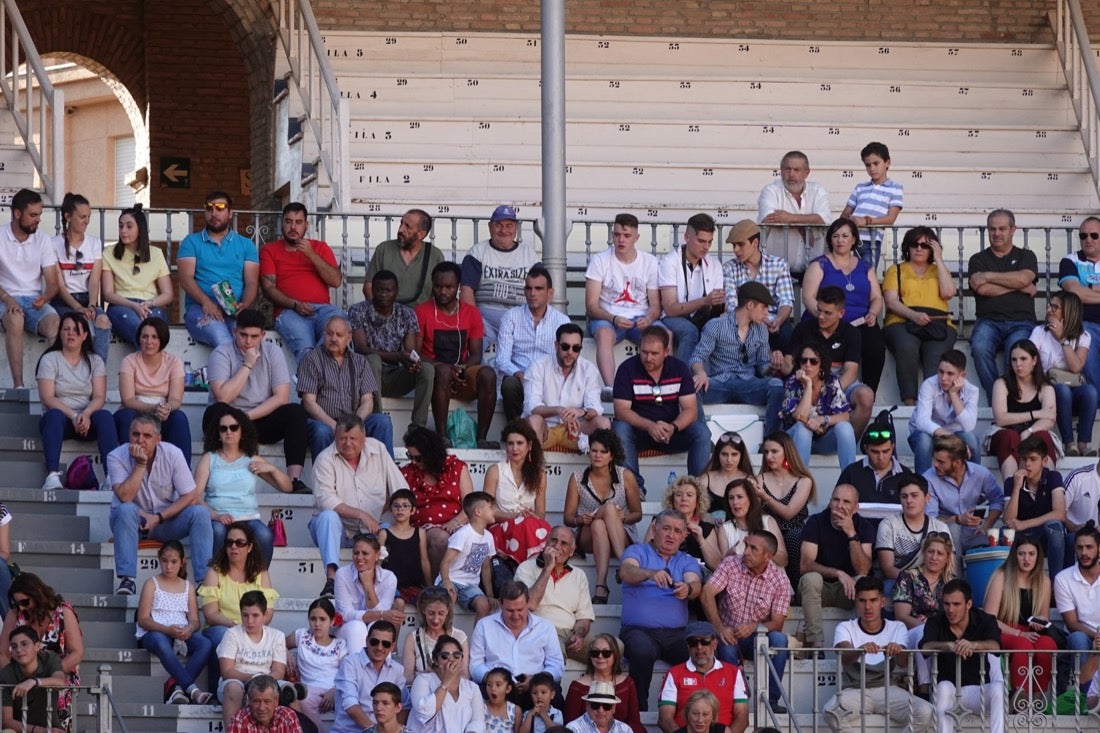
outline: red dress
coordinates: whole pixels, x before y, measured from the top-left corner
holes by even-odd
[[[413,525],[419,527],[442,526],[462,512],[462,498],[460,486],[461,475],[466,466],[464,462],[453,455],[447,455],[444,460],[443,472],[435,485],[426,485],[426,475],[419,463],[410,463],[400,469],[416,499],[416,511],[412,518]]]

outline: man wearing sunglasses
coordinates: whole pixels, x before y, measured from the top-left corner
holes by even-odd
[[[719,702],[719,712],[715,722],[723,725],[732,733],[744,733],[749,721],[748,695],[741,667],[731,664],[724,664],[716,658],[718,636],[714,626],[706,621],[696,621],[686,626],[685,633],[689,656],[688,660],[671,668],[666,675],[659,699],[658,725],[663,733],[672,733],[686,726],[685,711],[687,700],[694,691],[705,689],[713,693]]]
[[[403,666],[393,655],[397,634],[397,628],[387,620],[380,620],[371,625],[365,648],[350,651],[341,661],[335,677],[335,719],[329,733],[357,733],[375,725],[372,692],[378,684],[385,682],[396,684],[403,692],[401,719],[407,718],[410,700]]]
[[[259,292],[259,259],[256,246],[251,240],[236,233],[231,227],[233,213],[231,197],[226,192],[214,191],[207,196],[204,205],[205,228],[189,235],[181,242],[177,257],[179,282],[186,295],[184,303],[184,321],[190,336],[200,343],[215,347],[233,343],[233,316],[241,310],[251,307]]]
[[[615,712],[618,704],[622,702],[616,695],[614,683],[599,681],[591,684],[587,695],[581,697],[585,703],[586,711],[584,715],[568,723],[565,727],[574,733],[629,733],[632,729],[625,723],[615,719]]]
[[[1093,339],[1093,347],[1089,352],[1083,372],[1088,383],[1100,388],[1100,317],[1100,217],[1090,216],[1081,223],[1079,229],[1080,251],[1062,258],[1059,265],[1058,281],[1061,288],[1078,296],[1084,305],[1083,324],[1085,329]]]
[[[162,442],[160,421],[151,413],[140,413],[131,422],[128,442],[110,452],[107,457],[107,474],[114,493],[109,514],[110,529],[114,538],[115,570],[120,583],[116,592],[120,595],[136,594],[137,557],[139,537],[161,541],[188,539],[195,578],[205,574],[213,549],[213,533],[208,510],[204,507],[189,466],[180,449],[170,443]]]
[[[534,360],[525,379],[523,413],[543,444],[544,449],[560,447],[584,450],[587,445],[587,436],[599,428],[610,429],[611,421],[603,415],[603,405],[600,395],[602,383],[596,364],[580,356],[583,346],[583,330],[577,324],[565,323],[557,328],[554,354]]]

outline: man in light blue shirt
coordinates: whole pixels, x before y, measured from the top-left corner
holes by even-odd
[[[567,315],[548,305],[554,293],[551,275],[543,265],[534,265],[526,275],[523,287],[526,304],[509,309],[502,317],[497,338],[497,354],[494,365],[499,375],[505,418],[510,421],[519,418],[523,413],[525,373],[533,362],[544,356],[554,356],[556,352],[555,336],[558,327],[570,321]]]
[[[962,439],[954,435],[945,435],[936,438],[933,444],[933,466],[923,474],[929,485],[929,493],[925,511],[927,515],[939,518],[948,525],[957,555],[961,557],[967,549],[987,545],[986,531],[994,525],[1005,507],[1004,492],[997,478],[984,466],[967,460],[968,450]],[[982,503],[988,504],[983,514],[974,511]]]
[[[953,434],[962,439],[970,451],[970,458],[975,459],[980,456],[980,444],[974,432],[976,426],[979,391],[978,386],[966,380],[966,355],[956,349],[950,349],[941,356],[937,375],[928,377],[920,386],[916,407],[909,421],[909,444],[914,453],[915,472],[922,475],[931,468],[933,442],[936,437]]]
[[[402,705],[407,708],[410,702],[403,666],[393,655],[397,637],[397,628],[390,622],[384,619],[375,622],[371,625],[365,649],[348,649],[348,655],[341,660],[335,678],[335,718],[330,733],[359,733],[376,723],[373,712],[371,691],[381,682],[395,683],[403,692]]]
[[[500,589],[501,610],[478,621],[470,638],[470,677],[480,685],[486,673],[497,666],[509,669],[516,681],[512,694],[518,698],[527,695],[531,675],[540,672],[547,672],[559,683],[564,670],[564,661],[555,627],[548,621],[529,612],[529,589],[520,581],[509,581]]]

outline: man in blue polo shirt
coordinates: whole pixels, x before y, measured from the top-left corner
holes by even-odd
[[[181,242],[177,257],[180,285],[186,293],[184,319],[189,335],[200,343],[215,347],[233,343],[233,315],[255,303],[259,287],[259,261],[257,249],[253,242],[232,230],[232,199],[227,193],[216,191],[207,196],[204,205],[205,228],[189,235]]]
[[[699,412],[691,370],[685,363],[668,355],[670,340],[668,331],[660,326],[649,326],[642,332],[638,354],[624,361],[617,370],[613,390],[615,419],[612,427],[622,443],[625,465],[636,474],[640,490],[645,491],[644,480],[638,467],[638,453],[642,450],[653,449],[666,453],[688,452],[687,468],[690,474],[699,475],[703,472],[711,451],[710,434],[704,423],[698,420]]]
[[[1085,363],[1084,374],[1090,384],[1100,387],[1100,343],[1100,217],[1090,216],[1083,221],[1079,228],[1080,249],[1077,253],[1063,257],[1059,264],[1058,281],[1061,288],[1077,295],[1084,305],[1083,326],[1092,338],[1093,344]]]

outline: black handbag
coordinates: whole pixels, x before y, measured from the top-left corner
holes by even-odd
[[[905,326],[908,333],[923,341],[942,341],[947,339],[949,326],[948,321],[950,314],[946,311],[938,309],[918,306],[909,306],[911,310],[928,315],[933,319],[926,325],[922,326],[907,319]],[[903,305],[901,285],[900,264],[896,270],[898,283],[898,299]]]

